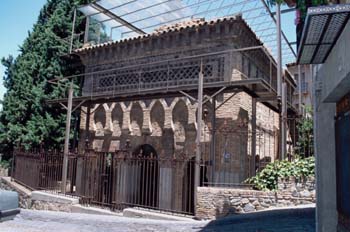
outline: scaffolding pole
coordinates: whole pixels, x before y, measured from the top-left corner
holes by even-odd
[[[84,39],[84,44],[88,42],[89,38],[89,30],[90,22],[90,18],[88,15],[86,18],[85,30]]]
[[[203,81],[204,75],[203,77],[202,63],[201,66],[198,81],[198,100],[197,105],[198,103],[197,114],[197,128],[196,147],[195,168],[195,176],[194,197],[194,208],[196,214],[197,196],[197,188],[199,187],[200,183],[200,171],[201,151],[201,141],[202,121],[202,112],[203,92]]]
[[[255,170],[256,164],[255,160],[256,154],[256,134],[257,136],[256,129],[256,116],[257,110],[256,112],[257,104],[257,99],[253,97],[252,100],[252,120],[251,118],[252,131],[251,150],[251,160],[250,164],[251,168],[250,173],[251,171],[251,177],[254,176],[255,176],[256,172],[256,168]]]
[[[302,66],[298,65],[298,102],[299,108],[298,106],[299,111],[299,115],[302,115],[302,99],[301,92],[302,94],[301,87],[301,67]]]
[[[276,11],[277,19],[276,23],[277,25],[277,64],[277,80],[278,98],[281,98],[282,90],[282,50],[281,31],[281,14],[280,5],[281,4],[277,3],[277,7]]]
[[[282,121],[281,126],[281,146],[282,144],[281,151],[281,159],[284,160],[286,155],[286,151],[287,129],[287,106],[286,108],[287,100],[287,84],[284,82],[282,86],[282,108],[281,117]]]
[[[76,9],[74,9],[73,18],[72,27],[72,31],[70,45],[69,52],[72,53],[74,38],[75,25],[76,17]]]
[[[283,86],[282,59],[282,40],[281,19],[281,4],[277,2],[276,7],[276,22],[277,30],[276,28],[277,36],[277,91],[277,98],[280,100],[281,104],[280,110],[281,114],[280,113],[281,125],[280,135],[281,143],[280,151],[281,153],[279,157],[281,158],[279,159],[284,159],[286,150],[286,125],[285,121],[284,110],[286,107],[286,103],[285,96],[283,96]]]
[[[72,105],[73,93],[73,82],[71,82],[69,87],[68,94],[67,114],[66,121],[65,141],[64,144],[64,154],[62,170],[62,183],[61,190],[64,195],[66,192],[67,173],[68,165],[69,145],[70,130],[71,120]]]
[[[210,161],[211,159],[211,164],[212,168],[211,173],[211,182],[214,183],[215,177],[215,168],[216,164],[215,157],[216,137],[216,97],[215,95],[212,99],[212,115],[211,122],[212,126],[211,141],[211,153],[210,151],[211,156]]]

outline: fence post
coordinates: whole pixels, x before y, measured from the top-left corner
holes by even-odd
[[[10,169],[11,173],[11,181],[13,181],[14,177],[15,179],[14,174],[14,165],[16,153],[14,150],[13,152],[11,166],[11,171]]]
[[[67,111],[66,126],[65,137],[64,150],[64,154],[62,170],[62,181],[61,190],[64,195],[66,192],[67,172],[69,148],[69,137],[70,133],[71,115],[72,108],[73,90],[73,82],[71,82],[69,87],[68,94],[68,102]]]

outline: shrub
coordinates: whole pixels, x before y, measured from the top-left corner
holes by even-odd
[[[299,178],[311,176],[314,176],[315,170],[315,157],[309,157],[304,159],[298,158],[290,162],[288,161],[276,161],[267,165],[266,167],[255,176],[246,180],[245,182],[253,185],[255,189],[262,190],[275,190],[277,187],[277,182],[279,177],[281,178],[294,177]]]
[[[0,161],[0,168],[8,169],[10,166],[10,161],[5,160],[1,160],[3,161]]]

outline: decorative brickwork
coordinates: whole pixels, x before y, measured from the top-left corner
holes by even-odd
[[[93,107],[93,113],[90,119],[90,142],[95,150],[102,151],[113,151],[126,148],[126,140],[130,141],[131,151],[141,144],[149,144],[153,146],[160,157],[179,157],[185,154],[189,158],[194,157],[195,153],[196,123],[196,115],[197,103],[192,102],[185,98],[173,98],[156,100],[121,103],[105,104]],[[251,142],[251,97],[247,94],[242,92],[237,94],[216,111],[216,136],[215,157],[216,165],[215,178],[216,182],[239,183],[249,177],[249,165]],[[273,162],[277,153],[277,136],[279,123],[278,114],[274,112],[262,104],[257,103],[257,153],[261,159],[267,158]],[[201,140],[203,144],[203,161],[210,161],[211,121],[210,105],[205,107],[209,109],[207,117],[203,121],[203,135]],[[231,94],[224,94],[216,100],[218,105],[229,98]],[[82,113],[81,130],[85,130],[85,114]]]

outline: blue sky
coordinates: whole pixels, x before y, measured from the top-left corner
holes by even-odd
[[[1,0],[0,15],[0,28],[2,32],[0,36],[0,58],[5,57],[9,55],[17,56],[18,54],[19,47],[27,36],[28,32],[32,30],[33,25],[37,20],[39,12],[42,7],[46,2],[46,0]],[[5,89],[3,86],[2,80],[4,75],[5,68],[0,64],[0,99],[2,99]]]
[[[32,30],[33,25],[37,20],[38,15],[40,10],[47,0],[1,0],[0,15],[0,26],[2,33],[0,37],[0,58],[5,57],[11,54],[15,57],[19,54],[19,47],[27,36],[28,32]],[[282,19],[282,28],[285,32],[290,41],[295,41],[295,28],[294,21],[295,11],[287,14],[283,14]],[[3,95],[6,90],[3,86],[2,80],[4,75],[5,68],[0,64],[0,99],[2,99]],[[286,6],[282,7],[286,9]]]

